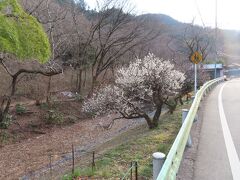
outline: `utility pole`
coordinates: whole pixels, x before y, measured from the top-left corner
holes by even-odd
[[[216,68],[217,64],[217,16],[218,10],[217,12],[218,7],[217,9],[218,4],[217,0],[215,0],[215,65],[214,78],[217,78],[217,66]]]

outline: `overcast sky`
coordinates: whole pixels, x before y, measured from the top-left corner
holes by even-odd
[[[135,5],[136,9],[138,13],[159,13],[168,15],[182,22],[191,22],[195,17],[195,23],[201,25],[205,24],[205,26],[209,26],[214,27],[215,25],[215,4],[216,0],[130,0],[133,5]],[[240,30],[240,0],[218,0],[217,5],[218,3],[218,26],[223,29],[233,29]],[[96,0],[86,0],[90,7],[94,7]],[[201,21],[200,13],[202,17]]]

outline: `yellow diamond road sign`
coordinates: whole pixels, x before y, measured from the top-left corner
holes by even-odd
[[[197,64],[201,62],[202,60],[202,55],[197,51],[195,51],[191,56],[191,61],[195,64]]]

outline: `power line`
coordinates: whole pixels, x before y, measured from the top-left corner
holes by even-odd
[[[196,8],[200,17],[203,27],[205,28],[205,24],[203,20],[201,12],[198,4],[197,0],[195,0],[195,2]]]
[[[217,54],[220,56],[224,56],[236,59],[240,59],[240,56],[233,55],[222,52],[218,51]]]
[[[217,20],[218,10],[217,12],[218,8],[217,9],[218,5],[217,0],[215,0],[215,68],[214,75],[216,79],[217,75],[217,71],[216,67],[217,61]]]
[[[218,17],[217,14],[218,16],[218,10],[217,6],[218,8],[218,4],[217,0],[215,0],[215,26],[216,30],[218,25],[217,23]]]

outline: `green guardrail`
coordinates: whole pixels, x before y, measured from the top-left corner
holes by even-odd
[[[202,86],[198,92],[197,92],[193,102],[186,118],[170,150],[165,161],[157,178],[157,180],[175,180],[177,175],[178,170],[181,162],[184,151],[191,129],[194,119],[197,113],[200,102],[204,94],[208,93],[209,91],[219,83],[223,81],[224,81],[224,77],[222,77],[207,82]]]

